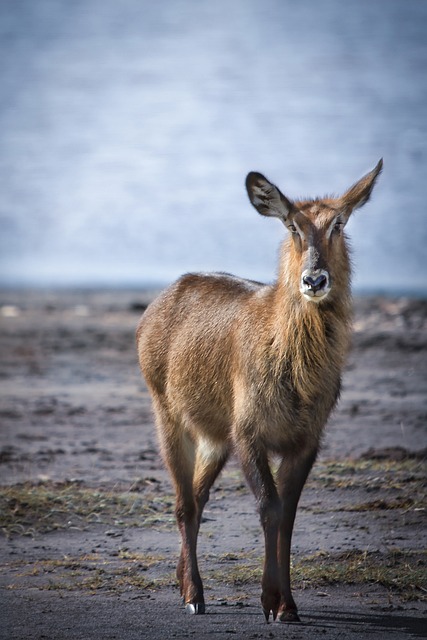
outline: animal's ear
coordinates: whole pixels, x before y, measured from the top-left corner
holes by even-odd
[[[255,172],[250,172],[246,179],[246,187],[250,201],[260,214],[264,216],[276,217],[285,222],[290,214],[293,207],[292,202],[285,197],[276,186],[269,182],[262,174]]]
[[[339,200],[340,208],[342,208],[344,215],[348,218],[352,211],[363,206],[369,199],[378,176],[381,172],[383,165],[383,161],[381,158],[374,169],[363,177],[348,190]]]

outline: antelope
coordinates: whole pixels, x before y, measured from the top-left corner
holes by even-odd
[[[209,498],[209,491],[233,451],[236,455],[256,500],[265,541],[261,602],[266,621],[298,622],[299,618],[290,583],[290,549],[296,510],[303,487],[317,455],[326,422],[340,395],[341,375],[349,344],[351,318],[350,263],[344,228],[352,212],[368,201],[383,164],[381,159],[376,166],[340,197],[292,201],[260,173],[252,172],[247,175],[246,187],[250,202],[262,216],[279,218],[289,232],[282,246],[277,280],[271,286],[221,273],[184,275],[148,306],[137,328],[139,363],[152,398],[162,454],[176,490],[175,514],[181,537],[181,549],[176,572],[186,610],[194,615],[206,613],[203,586],[198,567],[197,540],[203,510]],[[277,472],[273,474],[270,464],[271,455],[280,457]]]

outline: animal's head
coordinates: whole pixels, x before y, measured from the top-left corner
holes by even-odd
[[[262,174],[255,172],[248,173],[246,185],[250,201],[261,215],[280,218],[291,234],[291,260],[287,266],[292,271],[290,275],[306,300],[317,302],[324,300],[330,292],[342,279],[342,274],[348,267],[348,259],[344,233],[344,229],[352,212],[366,203],[369,199],[376,180],[382,169],[383,163],[382,158],[373,170],[364,176],[340,197],[297,201],[291,201],[273,184],[268,181]]]

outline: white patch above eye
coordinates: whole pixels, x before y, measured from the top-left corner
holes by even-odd
[[[305,235],[301,228],[300,227],[296,222],[294,219],[293,224],[297,230],[301,238],[302,239],[304,240],[305,239]]]

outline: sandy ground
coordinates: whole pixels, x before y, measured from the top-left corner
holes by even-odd
[[[324,447],[303,494],[294,532],[294,571],[295,593],[303,623],[299,625],[265,624],[259,602],[262,537],[254,502],[233,460],[219,479],[206,510],[200,538],[200,565],[206,588],[207,616],[185,616],[173,576],[179,545],[174,523],[172,489],[159,457],[148,394],[137,367],[134,331],[149,294],[133,291],[74,292],[1,292],[0,296],[0,421],[1,540],[0,545],[0,637],[9,639],[114,638],[278,638],[425,638],[426,620],[425,458],[427,411],[427,302],[405,299],[365,298],[356,300],[353,347],[345,373],[342,399],[328,426]]]

